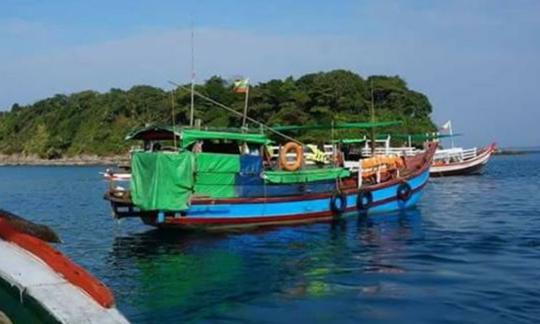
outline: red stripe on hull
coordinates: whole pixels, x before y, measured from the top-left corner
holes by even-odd
[[[181,225],[214,224],[253,224],[269,222],[283,222],[299,220],[308,220],[314,218],[325,217],[334,215],[331,211],[324,211],[315,213],[280,216],[247,217],[243,217],[231,218],[227,217],[219,218],[191,218],[187,217],[183,218],[174,218],[162,225],[177,224]],[[350,208],[351,212],[355,208]],[[348,207],[347,211],[349,211]]]
[[[27,234],[22,233],[18,231],[4,220],[0,218],[0,238],[17,245],[34,255],[46,263],[52,269],[63,277],[67,281],[83,290],[100,305],[106,308],[111,308],[115,303],[113,293],[103,283],[94,277],[83,268],[75,263],[43,241]],[[25,269],[20,270],[25,272]]]

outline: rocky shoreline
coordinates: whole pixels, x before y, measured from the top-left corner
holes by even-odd
[[[56,159],[43,159],[35,155],[22,155],[18,154],[10,155],[6,155],[0,154],[0,166],[21,166],[25,165],[30,166],[80,166],[103,165],[115,165],[128,163],[129,159],[127,155],[104,156],[90,155],[79,155],[71,157],[64,157]]]

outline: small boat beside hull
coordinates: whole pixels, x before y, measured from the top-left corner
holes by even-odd
[[[480,150],[477,155],[469,159],[457,162],[443,163],[437,162],[439,161],[434,161],[430,171],[431,176],[434,177],[455,176],[466,175],[480,174],[484,168],[487,164],[492,154],[496,148],[495,144],[492,144]]]

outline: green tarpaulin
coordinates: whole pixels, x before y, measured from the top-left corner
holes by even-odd
[[[184,129],[182,133],[182,147],[186,147],[194,143],[199,140],[206,140],[210,139],[221,140],[232,140],[250,143],[263,144],[268,144],[272,142],[264,134],[242,133],[227,132],[209,131],[202,130]]]
[[[215,198],[230,198],[236,196],[235,185],[235,179],[236,173],[215,173],[197,172],[196,177],[195,192],[200,195],[204,195],[209,196]]]
[[[325,169],[310,169],[291,172],[292,171],[268,171],[264,173],[266,180],[271,183],[299,183],[316,181],[340,178],[349,176],[350,172],[343,168],[329,168]]]
[[[194,185],[194,155],[190,152],[177,153],[135,152],[132,158],[132,167],[131,190],[133,203],[138,207],[143,210],[178,211],[188,209]]]
[[[197,168],[195,180],[195,194],[218,198],[230,198],[236,196],[235,185],[235,177],[240,171],[240,156],[231,154],[203,153],[198,153],[196,157]]]
[[[240,155],[232,154],[208,153],[196,153],[197,168],[197,172],[213,173],[236,173],[240,172]]]

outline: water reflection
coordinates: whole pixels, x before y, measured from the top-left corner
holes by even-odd
[[[381,286],[370,284],[369,275],[378,274],[400,274],[406,271],[404,267],[400,265],[400,256],[404,254],[408,245],[416,239],[422,239],[421,216],[419,210],[410,210],[405,212],[367,217],[352,217],[337,220],[330,225],[329,232],[329,244],[319,244],[317,249],[311,250],[305,259],[298,260],[294,265],[296,282],[283,288],[283,295],[287,297],[322,297],[352,291],[358,293],[377,293],[381,291]]]
[[[400,213],[366,217],[352,214],[329,223],[323,223],[297,227],[284,227],[253,232],[220,234],[186,233],[153,230],[138,234],[116,238],[106,265],[120,279],[115,281],[115,287],[123,308],[140,320],[151,318],[199,319],[220,316],[260,299],[279,305],[283,300],[320,298],[345,294],[377,294],[386,292],[377,283],[380,275],[399,275],[406,272],[406,267],[401,265],[400,258],[411,242],[422,237],[422,220],[419,210],[411,210]]]

